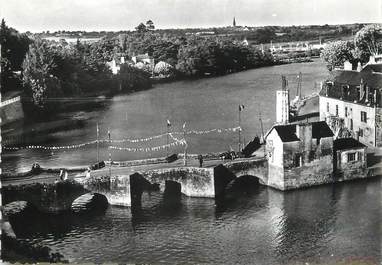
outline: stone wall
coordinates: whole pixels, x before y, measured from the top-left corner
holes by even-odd
[[[337,163],[336,168],[334,172],[335,181],[342,181],[354,179],[367,177],[367,172],[366,151],[364,148],[357,148],[359,149],[340,150],[336,152],[337,158]],[[356,153],[356,161],[347,161],[347,157],[349,153]]]
[[[214,169],[212,168],[185,167],[179,168],[162,169],[147,171],[142,173],[143,177],[153,184],[156,183],[164,186],[165,180],[170,180],[181,184],[181,192],[187,196],[196,197],[206,197],[213,198],[215,197],[214,178]]]
[[[285,169],[284,174],[284,179],[283,190],[286,190],[299,188],[306,187],[328,183],[332,183],[333,181],[332,172],[333,174],[333,161],[331,155],[327,155],[325,156],[307,163],[302,166],[289,169]]]
[[[268,162],[266,158],[255,158],[257,159],[238,161],[234,161],[223,164],[226,168],[236,175],[236,177],[240,177],[246,175],[253,176],[258,178],[260,183],[267,185],[268,181]]]
[[[3,125],[14,121],[19,120],[24,118],[24,114],[21,101],[19,100],[17,101],[16,101],[1,107],[0,110],[0,115],[2,122]]]
[[[332,172],[333,174],[333,140],[330,136],[326,138],[316,139],[312,139],[310,146],[307,151],[306,143],[296,142],[290,142],[284,143],[284,163],[283,173],[279,167],[270,167],[270,171],[275,175],[269,178],[272,180],[268,182],[268,185],[283,190],[293,189],[297,188],[310,186],[333,182]]]

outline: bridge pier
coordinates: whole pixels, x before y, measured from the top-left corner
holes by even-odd
[[[260,182],[266,183],[266,163],[260,159],[245,161],[233,161],[223,165],[221,164],[213,168],[186,167],[170,168],[164,168],[139,172],[130,175],[126,175],[107,177],[99,177],[106,183],[99,185],[85,185],[88,189],[105,195],[108,200],[109,204],[116,205],[136,207],[141,207],[142,192],[154,190],[154,186],[159,186],[161,191],[179,190],[183,194],[190,197],[196,197],[220,199],[224,195],[227,185],[237,178],[244,175],[251,175],[259,178]],[[94,178],[88,182],[95,182]],[[98,186],[104,187],[100,190]]]

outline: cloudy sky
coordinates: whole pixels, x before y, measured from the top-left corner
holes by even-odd
[[[153,20],[157,28],[175,28],[223,26],[231,25],[233,16],[236,16],[237,24],[250,26],[273,25],[329,24],[351,23],[358,22],[382,22],[382,0],[0,0],[0,17],[5,18],[7,24],[21,31],[66,30],[127,30],[132,29],[141,22],[145,22],[149,19]]]

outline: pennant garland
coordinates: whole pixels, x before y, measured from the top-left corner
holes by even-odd
[[[19,147],[15,147],[3,146],[2,148],[5,150],[11,150],[32,149],[55,150],[75,149],[98,143],[121,143],[128,142],[133,143],[146,142],[163,137],[169,135],[175,142],[168,146],[172,146],[175,144],[179,144],[183,145],[188,143],[183,139],[178,139],[173,135],[183,135],[184,132],[172,132],[170,133],[166,133],[154,136],[144,138],[130,139],[131,138],[116,140],[110,140],[106,139],[100,140],[95,140],[88,142],[78,144],[63,146],[51,146],[35,145],[31,145]],[[228,128],[217,128],[209,130],[199,130],[201,131],[193,130],[185,132],[188,135],[193,134],[200,135],[207,134],[215,132],[219,133],[228,132],[235,132],[242,129],[239,126],[238,127]],[[167,145],[162,146],[152,147],[153,148],[166,148]],[[146,148],[129,148],[132,149],[137,149],[142,150]]]
[[[201,131],[193,130],[185,132],[185,134],[195,134],[197,135],[208,134],[214,132],[220,133],[227,132],[238,132],[236,131],[241,130],[241,127],[239,125],[238,127],[228,128],[217,128],[209,130],[199,130]],[[173,132],[173,134],[184,134],[183,132]]]
[[[142,148],[135,148],[125,147],[109,146],[109,149],[119,150],[120,151],[139,152],[144,152],[159,151],[167,148],[176,146],[181,145],[185,145],[186,143],[186,142],[183,138],[182,140],[178,140],[172,143],[164,145],[152,147]]]

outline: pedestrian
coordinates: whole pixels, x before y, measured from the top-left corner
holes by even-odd
[[[88,169],[85,176],[86,176],[85,179],[90,179],[90,169],[88,166]]]
[[[200,155],[198,156],[199,162],[199,166],[202,167],[203,163],[203,159],[202,155]]]

